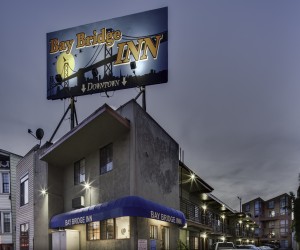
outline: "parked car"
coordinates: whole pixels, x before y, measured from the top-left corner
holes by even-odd
[[[248,245],[236,245],[236,248],[239,249],[247,249],[258,250],[262,250],[260,248],[256,247],[257,246],[250,244],[246,244]]]
[[[263,245],[268,246],[273,249],[278,249],[279,247],[279,245],[267,243]]]
[[[217,242],[213,244],[212,243],[211,250],[220,250],[227,249],[225,250],[229,249],[227,250],[231,249],[235,249],[235,247],[233,243],[231,242]]]
[[[262,250],[274,250],[274,249],[268,246],[264,246],[266,245],[262,246],[260,246],[258,247]]]
[[[261,249],[255,246],[256,245],[249,244],[248,245],[244,245],[243,248],[246,249],[260,250]]]

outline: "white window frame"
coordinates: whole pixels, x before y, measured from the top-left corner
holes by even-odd
[[[1,184],[0,190],[1,194],[10,194],[10,172],[8,171],[2,171],[0,174],[0,186]],[[8,192],[4,192],[3,183],[4,185],[3,180],[3,174],[8,174],[8,185],[9,183],[8,188],[9,189]]]
[[[27,174],[23,176],[20,180],[20,206],[23,206],[29,203],[29,175],[27,172]],[[22,183],[24,183],[27,181],[27,186],[24,184],[24,200],[23,203],[21,198],[22,196],[22,187],[21,189]],[[27,199],[25,199],[26,198],[27,196]]]
[[[1,211],[0,214],[0,228],[1,226],[0,231],[0,233],[3,234],[11,234],[12,232],[12,222],[11,211]],[[9,214],[9,220],[10,228],[9,232],[4,232],[4,214]]]

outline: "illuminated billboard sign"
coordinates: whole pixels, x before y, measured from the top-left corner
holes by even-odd
[[[47,33],[47,99],[59,99],[136,87],[168,82],[168,9],[165,7],[131,15],[71,28],[49,33]]]

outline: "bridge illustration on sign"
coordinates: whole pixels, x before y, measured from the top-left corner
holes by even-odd
[[[92,47],[95,51],[90,57],[86,65],[75,71],[75,66],[76,60],[80,60],[80,56],[84,53],[86,49],[91,49],[91,47],[76,50],[74,54],[63,52],[58,56],[54,57],[58,60],[52,64],[54,68],[56,66],[56,74],[49,76],[48,95],[52,99],[60,99],[71,98],[78,96],[104,92],[107,96],[107,92],[117,90],[138,87],[155,84],[164,83],[168,81],[168,72],[167,68],[157,72],[156,70],[150,68],[149,71],[143,74],[137,74],[137,61],[146,61],[150,55],[154,60],[158,56],[159,50],[159,46],[163,43],[168,41],[168,32],[165,31],[157,34],[136,37],[123,35],[122,42],[118,44],[118,49],[117,53],[113,54],[113,47],[109,47],[105,44]],[[96,61],[101,54],[104,56],[101,60]],[[124,70],[124,66],[131,70],[129,75],[128,70]]]

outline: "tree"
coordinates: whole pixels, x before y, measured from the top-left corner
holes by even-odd
[[[294,225],[295,235],[295,239],[299,244],[300,242],[300,197],[297,197],[294,201]]]

